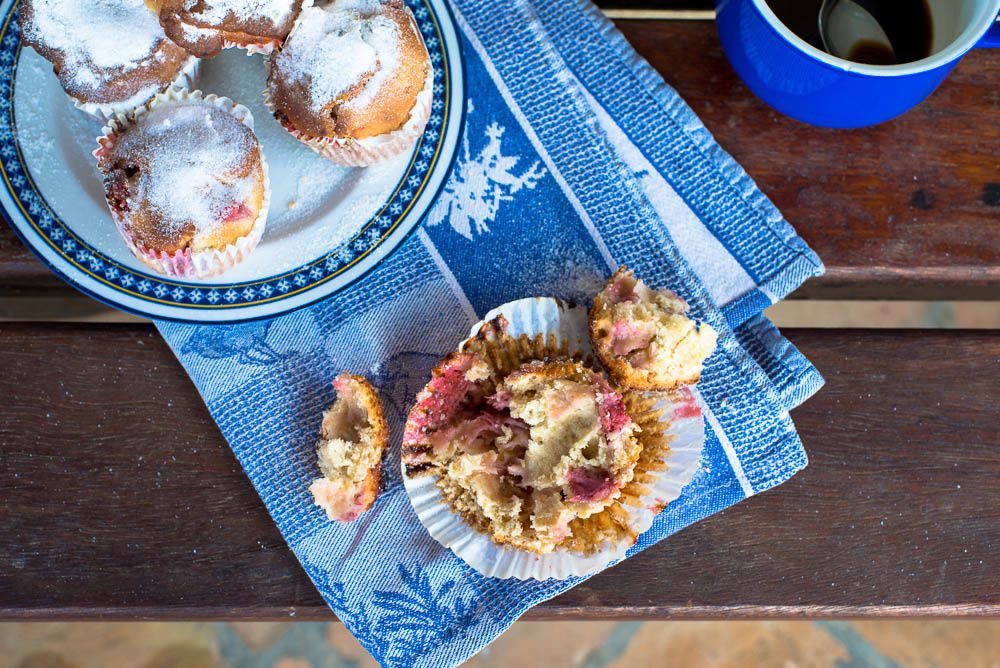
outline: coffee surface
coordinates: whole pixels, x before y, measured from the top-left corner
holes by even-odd
[[[925,58],[931,54],[933,35],[932,14],[927,0],[853,0],[876,20],[888,38],[891,48],[884,44],[868,39],[860,39],[848,52],[847,59],[855,62],[880,65],[891,65],[911,62]],[[787,28],[814,47],[825,51],[819,28],[819,16],[823,0],[766,0],[771,9]]]

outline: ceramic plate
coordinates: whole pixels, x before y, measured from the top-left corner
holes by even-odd
[[[264,108],[265,64],[263,57],[232,49],[203,63],[198,89],[230,98],[249,107],[270,166],[272,191],[271,208],[264,237],[251,257],[225,274],[203,281],[170,279],[153,273],[131,255],[118,234],[105,204],[100,177],[91,154],[102,125],[74,108],[58,84],[50,64],[20,43],[15,0],[0,1],[0,172],[3,178],[0,200],[5,217],[22,239],[55,273],[80,290],[115,307],[147,317],[195,322],[231,322],[277,315],[313,302],[360,280],[403,241],[425,215],[447,176],[461,133],[464,91],[458,40],[445,0],[407,0],[423,34],[435,70],[433,110],[424,134],[412,151],[388,162],[364,169],[340,167],[322,158],[287,134]]]

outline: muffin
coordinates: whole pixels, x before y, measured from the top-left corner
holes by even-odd
[[[438,487],[451,506],[476,529],[490,535],[494,542],[541,554],[550,553],[573,536],[571,524],[603,512],[631,479],[642,448],[636,437],[637,428],[622,398],[600,373],[570,359],[529,360],[497,382],[488,357],[475,351],[451,354],[436,369],[409,416],[403,442],[403,457],[408,475],[436,474]]]
[[[151,14],[142,0],[95,0],[91,2],[75,2],[71,0],[23,0],[19,9],[22,39],[51,64],[64,90],[78,107],[104,121],[117,113],[124,113],[144,104],[173,85],[188,87],[192,85],[198,61],[168,39],[155,16]]]
[[[318,464],[323,476],[312,483],[310,490],[317,506],[325,510],[330,520],[345,522],[353,521],[372,506],[378,495],[381,476],[381,459],[388,442],[388,429],[381,403],[373,387],[362,377],[344,373],[334,380],[337,397],[334,404],[323,416],[320,441],[317,448]]]
[[[709,325],[698,323],[687,315],[688,305],[677,295],[667,290],[655,291],[647,287],[623,266],[615,273],[596,297],[589,313],[589,331],[595,352],[614,380],[623,386],[644,390],[669,390],[699,381],[704,360],[713,352],[717,341],[717,334]]]
[[[204,278],[225,271],[250,254],[263,234],[269,200],[267,167],[260,144],[254,133],[252,116],[245,107],[212,95],[203,98],[201,92],[172,91],[166,95],[159,95],[148,105],[127,116],[120,116],[112,121],[94,154],[103,175],[106,198],[115,222],[132,252],[150,267],[165,275],[188,278]]]
[[[310,5],[312,0],[262,0],[251,2],[236,0],[146,0],[152,9],[158,13],[160,22],[167,35],[178,45],[192,54],[202,58],[216,57],[223,48],[233,47],[244,48],[250,52],[269,53],[282,44],[290,32],[304,5]]]
[[[339,164],[359,167],[390,158],[411,147],[426,127],[432,99],[433,71],[426,48],[411,11],[399,0],[336,0],[324,6],[305,8],[295,28],[279,52],[272,56],[266,94],[268,106],[285,129],[316,151]]]

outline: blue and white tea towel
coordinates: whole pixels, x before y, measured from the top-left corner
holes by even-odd
[[[484,312],[501,303],[528,296],[550,295],[584,303],[616,267],[626,263],[653,285],[674,287],[720,334],[719,349],[709,360],[700,388],[706,402],[707,442],[702,469],[631,551],[630,555],[713,513],[782,482],[806,465],[806,455],[787,412],[823,384],[816,370],[761,316],[762,310],[822,270],[821,263],[741,169],[717,145],[693,113],[589,3],[560,0],[454,0],[454,16],[461,33],[467,93],[464,142],[446,188],[425,223],[396,252],[354,286],[314,306],[271,320],[217,327],[159,323],[160,330],[183,363],[281,531],[326,601],[375,658],[387,666],[445,666],[459,664],[493,640],[528,609],[581,581],[529,582],[483,578],[430,538],[411,509],[396,463],[406,409],[440,357],[455,346]],[[393,449],[385,461],[386,488],[371,511],[347,526],[328,522],[306,490],[317,473],[314,448],[321,412],[333,401],[332,378],[343,369],[368,376],[382,394],[393,433]]]

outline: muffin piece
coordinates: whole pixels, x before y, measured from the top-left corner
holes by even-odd
[[[444,498],[475,528],[489,534],[496,543],[547,554],[572,535],[570,522],[599,513],[617,498],[623,486],[631,480],[641,447],[635,437],[636,427],[620,395],[612,389],[601,374],[570,360],[527,362],[497,384],[490,373],[488,360],[477,353],[456,353],[439,366],[411,412],[404,438],[403,453],[408,475],[435,474]]]
[[[147,102],[156,94],[175,84],[186,86],[191,85],[197,60],[169,40],[155,17],[141,0],[94,0],[87,2],[72,0],[21,0],[20,25],[24,41],[50,62],[63,88],[79,107],[103,120],[117,113],[124,113]]]
[[[461,445],[489,435],[491,425],[488,418],[475,423],[476,413],[484,407],[486,384],[490,377],[491,370],[488,362],[482,355],[458,352],[450,354],[433,370],[431,381],[418,393],[415,406],[410,411],[404,433],[402,451],[404,465],[409,475],[416,475],[431,469],[435,463],[450,459]],[[458,424],[463,417],[470,418],[465,426]]]
[[[282,44],[291,30],[304,4],[303,0],[260,0],[253,2],[237,0],[147,0],[158,14],[161,25],[168,36],[178,45],[192,54],[202,58],[211,58],[217,56],[223,48],[232,47],[246,48],[252,52],[269,53]]]
[[[412,145],[421,134],[429,117],[433,72],[426,48],[412,13],[401,0],[336,0],[324,6],[304,8],[300,20],[280,51],[272,58],[267,93],[269,106],[283,127],[316,151],[342,165],[365,165],[394,156]]]
[[[647,287],[623,266],[615,273],[596,297],[589,313],[589,327],[592,344],[601,362],[616,382],[627,387],[644,390],[669,390],[699,381],[704,360],[713,352],[717,341],[717,334],[709,325],[698,323],[687,316],[688,306],[680,297],[668,290],[654,291]]]
[[[223,271],[250,254],[262,234],[267,210],[267,170],[260,144],[252,129],[252,117],[247,109],[227,99],[185,93],[157,97],[151,106],[128,118],[113,122],[95,155],[104,177],[106,198],[116,223],[133,253],[151,267],[170,276],[205,277]]]
[[[353,521],[372,506],[378,495],[381,476],[381,460],[388,441],[388,429],[381,403],[373,387],[363,377],[344,373],[334,380],[337,397],[332,407],[324,413],[318,450],[318,464],[323,476],[312,483],[310,490],[317,506],[323,508],[331,520],[345,522]]]

